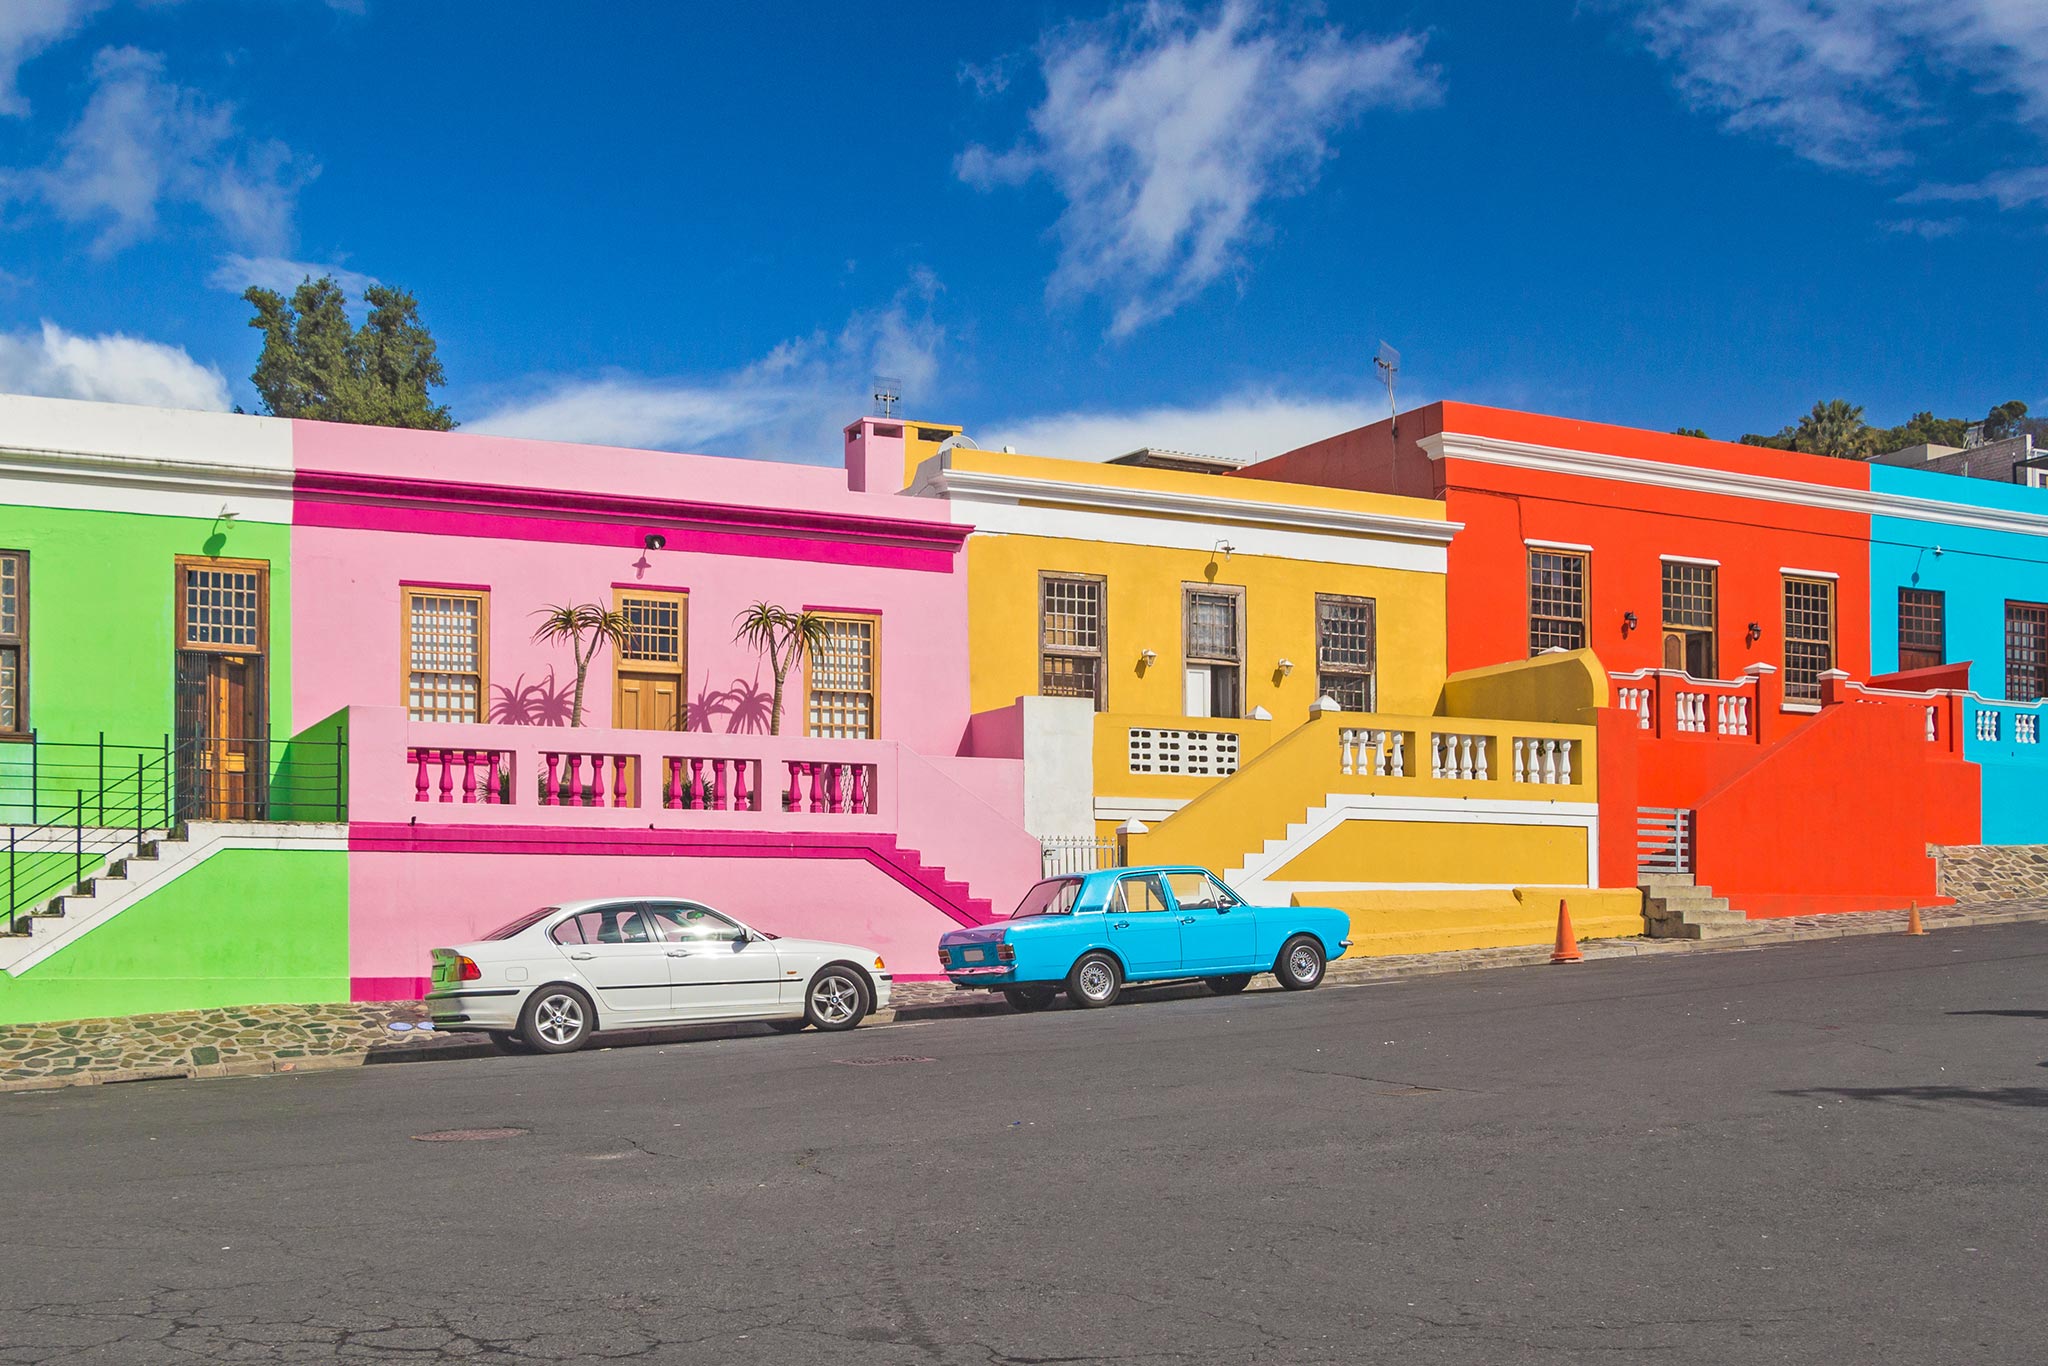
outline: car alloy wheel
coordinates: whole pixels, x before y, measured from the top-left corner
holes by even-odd
[[[1085,954],[1071,970],[1067,984],[1068,997],[1072,1003],[1083,1008],[1099,1008],[1113,1004],[1121,989],[1121,972],[1116,961],[1106,953],[1098,951]]]
[[[1283,987],[1289,990],[1308,990],[1318,985],[1324,974],[1326,959],[1321,945],[1310,935],[1298,935],[1283,946],[1275,971],[1275,976]]]
[[[562,1053],[576,1050],[586,1042],[595,1026],[595,1014],[588,998],[581,991],[565,986],[545,987],[529,999],[522,1013],[520,1037],[539,1052]]]
[[[866,988],[853,970],[840,966],[829,966],[813,978],[807,994],[806,1017],[815,1028],[825,1031],[845,1030],[856,1026],[867,1012]]]

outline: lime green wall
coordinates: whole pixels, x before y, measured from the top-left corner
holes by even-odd
[[[269,561],[268,708],[277,734],[290,734],[290,618],[289,529],[286,525],[0,505],[0,548],[29,553],[30,639],[29,722],[46,742],[91,741],[103,730],[111,741],[141,744],[173,730],[174,556],[208,555]]]
[[[257,1004],[342,1002],[349,1000],[347,852],[337,850],[229,850],[221,852],[15,978],[0,974],[0,1025]]]

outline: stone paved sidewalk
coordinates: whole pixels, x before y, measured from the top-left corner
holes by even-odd
[[[270,1005],[197,1012],[0,1028],[0,1092],[97,1083],[327,1069],[375,1063],[481,1056],[491,1048],[475,1035],[436,1035],[426,1024],[421,1002],[304,1006]],[[1905,912],[1883,911],[1757,921],[1728,937],[1705,941],[1631,939],[1587,941],[1580,946],[1587,960],[1753,949],[1803,941],[1904,931]],[[1329,967],[1330,987],[1548,962],[1552,946],[1547,945],[1338,960]],[[948,1018],[1009,1010],[999,995],[956,991],[945,982],[897,983],[892,1007],[877,1022]],[[1926,910],[1922,922],[1930,932],[1969,926],[2048,920],[2048,897]],[[651,1042],[760,1034],[764,1025],[694,1026],[613,1036],[623,1041]]]

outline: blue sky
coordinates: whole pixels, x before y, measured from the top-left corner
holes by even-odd
[[[1889,424],[1920,408],[1969,417],[2013,396],[2048,409],[2048,12],[2040,0],[1480,0],[1435,4],[718,6],[451,0],[7,0],[0,4],[0,389],[195,406],[254,405],[244,287],[329,268],[412,288],[441,344],[451,406],[467,428],[736,454],[831,461],[876,372],[903,376],[908,410],[1023,449],[1103,457],[1145,442],[1235,455],[1268,454],[1379,414],[1370,356],[1383,337],[1403,352],[1402,401],[1453,398],[1727,437],[1788,423],[1816,398],[1846,396]]]

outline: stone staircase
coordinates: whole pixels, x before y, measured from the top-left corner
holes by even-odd
[[[1715,896],[1711,887],[1698,886],[1692,874],[1639,874],[1649,938],[1704,940],[1729,937],[1745,932],[1752,924],[1744,913],[1731,908],[1727,898]]]
[[[0,968],[7,968],[35,952],[42,943],[61,938],[104,917],[109,912],[133,900],[161,878],[165,869],[180,867],[189,852],[189,832],[182,824],[168,832],[149,832],[136,844],[132,833],[120,844],[121,853],[65,892],[46,899],[15,919],[12,930],[0,919]]]

